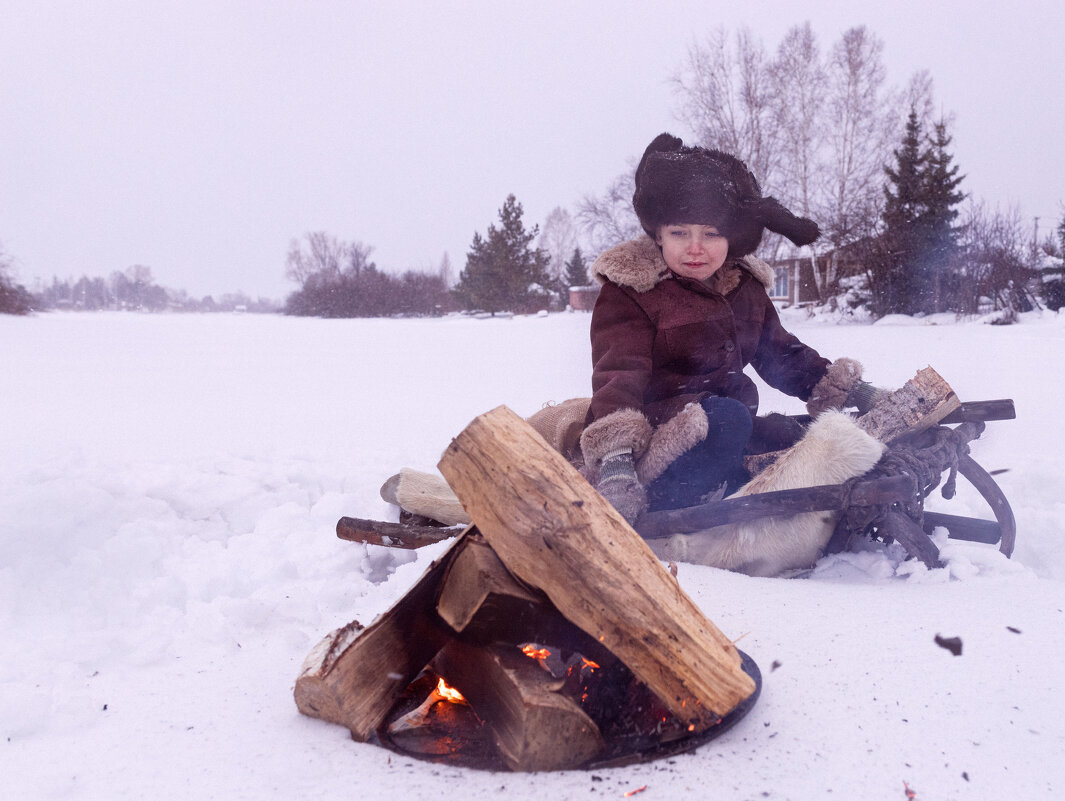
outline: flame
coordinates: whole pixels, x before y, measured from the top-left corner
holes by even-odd
[[[523,653],[531,658],[539,660],[545,660],[550,656],[551,652],[549,649],[543,648],[538,648],[532,644],[525,644],[521,649]]]
[[[465,697],[456,689],[448,685],[443,678],[440,678],[437,685],[436,692],[445,700],[451,703],[461,704],[466,702]]]
[[[586,668],[590,670],[594,670],[599,669],[600,665],[593,661],[589,659],[582,657],[582,668]]]

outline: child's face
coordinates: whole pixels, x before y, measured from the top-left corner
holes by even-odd
[[[676,274],[698,280],[706,280],[721,267],[726,259],[729,245],[727,239],[713,226],[695,224],[661,225],[656,240],[661,247],[664,259],[668,267]]]

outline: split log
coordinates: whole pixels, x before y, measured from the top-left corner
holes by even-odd
[[[655,693],[672,714],[698,732],[710,727],[755,691],[755,683],[742,669],[739,652],[689,598],[624,518],[527,424],[504,406],[476,418],[448,447],[438,466],[493,550],[518,579],[542,590],[563,615],[605,646]]]
[[[563,681],[555,679],[534,660],[524,655],[514,646],[477,647],[457,640],[449,643],[433,660],[433,669],[461,692],[476,713],[491,729],[499,752],[510,768],[517,771],[564,770],[582,765],[601,751],[604,745],[599,729],[575,701],[555,691],[562,689]]]
[[[961,406],[961,402],[946,381],[931,366],[921,370],[901,387],[879,402],[867,413],[858,418],[858,426],[880,441],[889,444],[903,436],[919,432],[937,424]]]
[[[384,720],[398,697],[412,680],[429,662],[448,640],[447,630],[434,611],[436,597],[450,560],[463,540],[461,536],[448,551],[431,565],[410,591],[366,629],[352,623],[328,635],[308,655],[297,679],[294,692],[296,704],[301,713],[346,726],[357,740],[366,741]]]

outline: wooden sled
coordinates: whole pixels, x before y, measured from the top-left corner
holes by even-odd
[[[720,500],[686,508],[646,513],[633,526],[644,539],[656,539],[711,530],[718,526],[817,511],[837,511],[837,524],[824,553],[842,552],[860,537],[901,544],[909,554],[931,568],[941,566],[938,549],[929,536],[936,528],[945,528],[952,539],[996,545],[1006,557],[1013,555],[1017,527],[1010,505],[994,478],[969,455],[969,444],[980,437],[987,422],[1015,419],[1016,415],[1012,399],[951,404],[954,410],[929,427],[919,427],[889,441],[887,452],[872,471],[845,483],[766,492]],[[337,537],[349,541],[403,548],[418,548],[456,536],[464,530],[463,526],[448,527],[426,519],[404,514],[399,524],[343,516],[336,525]],[[953,498],[958,474],[970,482],[989,505],[994,520],[925,511],[924,500],[941,484],[944,498]],[[809,423],[808,417],[796,416],[799,423]]]

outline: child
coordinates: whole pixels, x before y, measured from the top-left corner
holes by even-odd
[[[647,237],[604,251],[592,268],[603,285],[592,315],[593,395],[581,440],[586,476],[631,523],[645,510],[685,507],[732,491],[747,479],[742,462],[744,451],[763,452],[790,446],[802,435],[801,426],[781,414],[759,419],[756,384],[742,371],[749,363],[770,386],[807,401],[810,414],[855,402],[863,390],[860,364],[846,358],[831,363],[784,329],[766,291],[775,277],[767,264],[751,257],[767,227],[801,246],[813,242],[820,234],[814,221],[796,217],[772,197],[763,197],[756,179],[741,160],[719,151],[687,146],[670,134],[661,134],[649,144],[635,174],[634,208]]]

